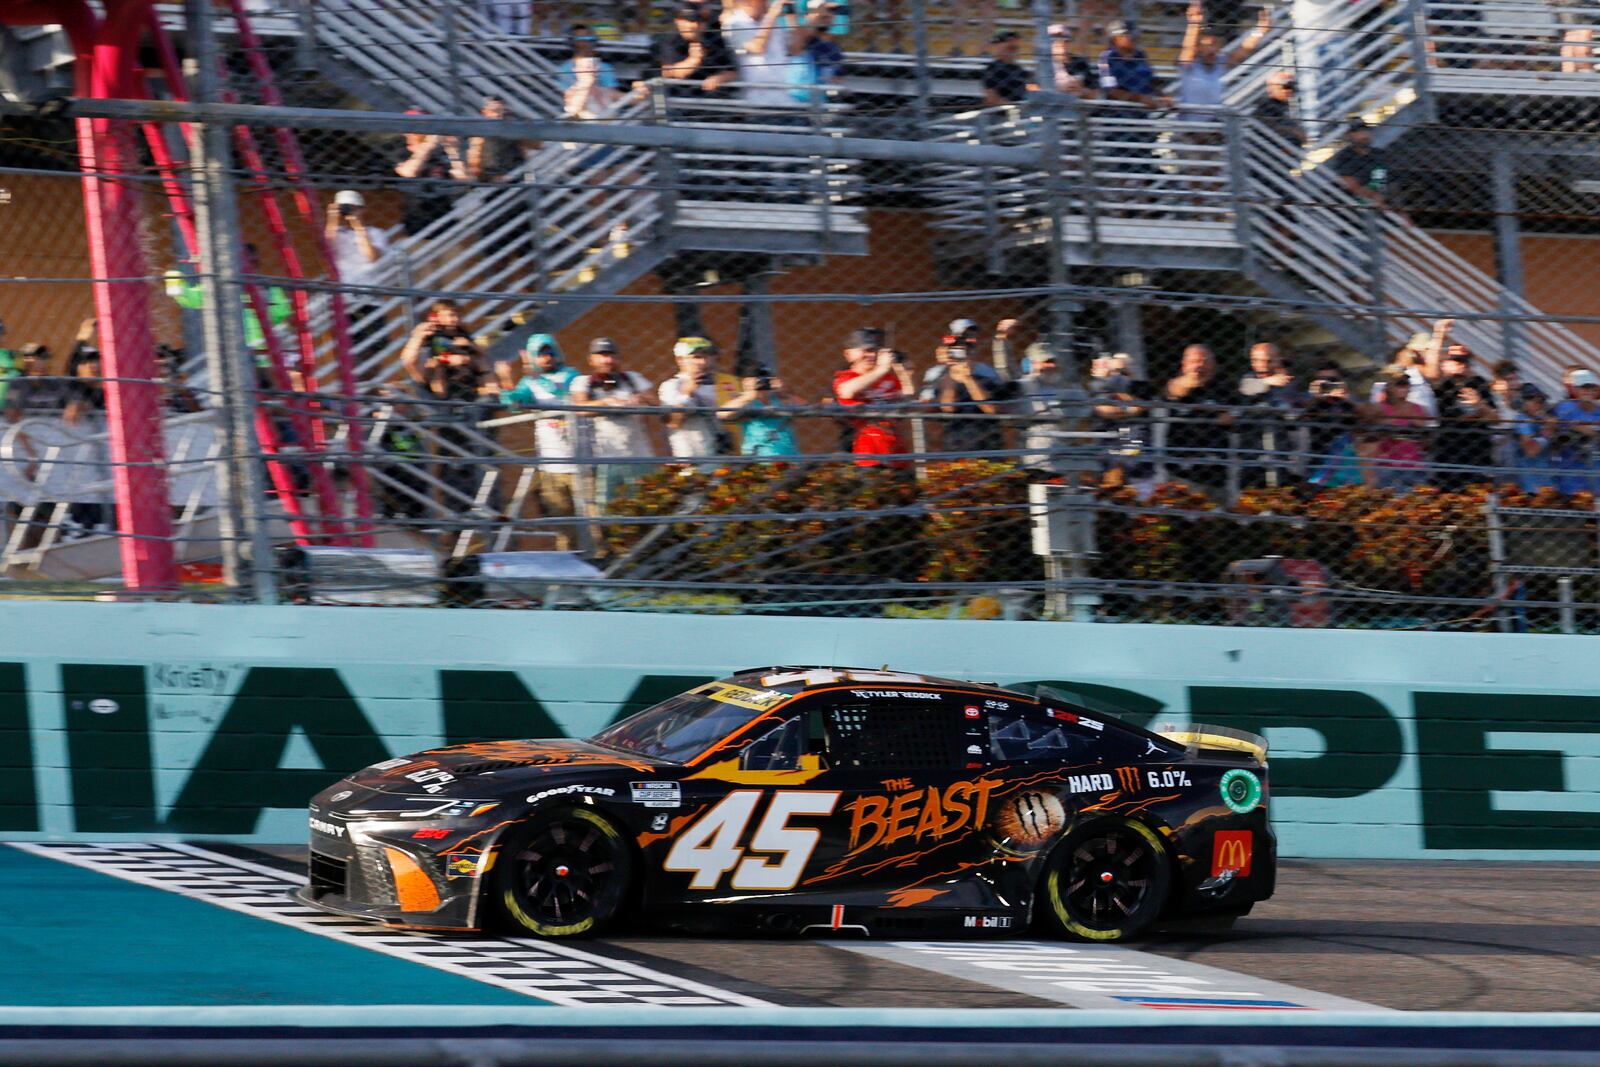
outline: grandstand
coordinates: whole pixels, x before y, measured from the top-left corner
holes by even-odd
[[[883,2],[785,24],[794,40],[823,27],[844,49],[837,78],[820,82],[797,50],[776,91],[758,63],[715,90],[667,72],[657,49],[675,39],[672,12],[647,5],[537,4],[511,24],[477,3],[322,0],[42,5],[2,0],[0,316],[10,367],[0,440],[0,586],[20,593],[604,608],[1590,631],[1600,626],[1600,578],[1587,374],[1600,371],[1600,308],[1582,279],[1600,263],[1594,131],[1600,118],[1599,6],[1498,0],[1366,0],[1271,7],[1204,5],[1206,30],[1240,52],[1211,103],[1123,100],[1103,30],[1113,18],[1135,23],[1158,95],[1183,87],[1186,5],[1143,0],[964,6]],[[839,387],[853,331],[867,327],[911,369],[856,370],[889,390],[869,419]],[[1024,42],[1027,96],[984,107],[992,42],[1014,31]],[[1434,410],[1387,409],[1372,386],[1406,349]],[[612,399],[536,388],[539,337]],[[583,23],[610,84],[575,106],[572,25]],[[1371,157],[1359,181],[1344,150],[1355,118],[1370,127]],[[1066,91],[1053,41],[1095,73],[1082,92]],[[1261,106],[1291,81],[1293,138]],[[679,340],[706,337],[721,350],[714,364],[686,363]],[[1209,347],[1215,366],[1178,385],[1191,347]],[[616,348],[615,369],[586,363],[599,338]],[[379,235],[370,257],[341,203]],[[418,332],[450,300],[460,324]],[[1254,370],[1252,348],[1286,365]],[[27,344],[46,348],[25,380]],[[864,450],[869,424],[888,444]]]

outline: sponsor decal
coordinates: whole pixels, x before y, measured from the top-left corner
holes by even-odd
[[[678,808],[681,804],[681,784],[674,781],[646,781],[630,783],[630,793],[632,801],[646,807],[661,808]]]
[[[1111,792],[1116,788],[1113,784],[1112,775],[1104,773],[1082,775],[1068,775],[1068,788],[1073,793],[1092,793]]]
[[[937,692],[919,691],[875,690],[850,690],[853,696],[864,699],[883,698],[894,698],[938,701],[943,695]]]
[[[329,803],[336,803],[348,799],[353,795],[353,791],[348,790],[344,790],[332,795],[329,799]]]
[[[87,702],[89,710],[97,714],[112,714],[121,709],[117,701],[106,698],[97,698]]]
[[[1226,806],[1235,813],[1244,814],[1254,810],[1259,804],[1262,793],[1261,783],[1255,774],[1246,769],[1234,769],[1225,773],[1220,780],[1220,792]]]
[[[367,769],[373,771],[386,771],[402,767],[412,762],[409,757],[398,757],[372,765]]]
[[[989,929],[1010,929],[1013,924],[1013,917],[1005,915],[969,915],[963,917],[963,924],[964,928]]]
[[[155,687],[160,689],[192,692],[196,691],[220,695],[225,692],[230,675],[228,670],[205,665],[153,664],[151,668],[151,679]]]
[[[413,839],[427,840],[432,839],[442,839],[450,836],[451,830],[440,828],[425,828],[415,831],[412,835]]]
[[[1164,771],[1146,771],[1146,779],[1151,789],[1173,788],[1179,786],[1187,786],[1191,784],[1189,772],[1181,770],[1168,770]]]
[[[1250,876],[1253,853],[1253,831],[1240,831],[1218,831],[1214,836],[1213,858],[1211,872],[1212,876],[1246,877]]]
[[[1129,793],[1138,793],[1141,789],[1141,778],[1138,767],[1120,767],[1115,770],[1116,780],[1121,791]]]
[[[983,755],[984,751],[983,747],[976,744],[967,746],[966,753],[970,755],[978,756]]]
[[[755,689],[726,683],[718,684],[714,683],[696,691],[713,700],[755,710],[766,710],[788,699],[789,695],[778,691]]]
[[[406,780],[414,782],[421,786],[424,792],[435,794],[443,791],[446,783],[456,780],[454,775],[440,768],[430,767],[411,772],[403,776]]]
[[[315,831],[337,837],[343,837],[346,831],[345,827],[314,817],[309,817],[310,828]]]
[[[983,707],[994,710],[1009,710],[1009,702],[1004,700],[990,699],[986,699]]]
[[[1069,722],[1078,722],[1078,716],[1073,713],[1066,711],[1052,708],[1048,710],[1050,716],[1058,720]]]
[[[981,709],[975,706],[966,706],[964,709],[964,716],[968,719],[977,719],[981,717],[982,713]]]
[[[591,794],[609,797],[614,796],[616,792],[614,789],[605,787],[593,787],[585,785],[569,785],[546,790],[527,796],[527,803],[536,803],[544,799],[554,796],[577,794]]]
[[[651,830],[658,832],[665,831],[668,827],[671,817],[664,813],[660,813],[653,816],[651,820]]]
[[[985,825],[991,792],[1002,784],[996,779],[980,779],[976,781],[953,783],[942,790],[936,786],[910,790],[891,797],[863,796],[845,806],[851,818],[847,855],[852,855],[873,847],[889,847],[905,839],[937,841]]]
[[[477,873],[478,865],[482,853],[455,853],[445,855],[445,872],[447,879],[451,880],[474,877]]]
[[[1104,731],[1103,723],[1096,720],[1086,718],[1079,716],[1076,721],[1082,726],[1097,731]]]
[[[915,788],[914,782],[909,778],[891,778],[881,780],[881,785],[886,791],[895,792],[909,790]]]

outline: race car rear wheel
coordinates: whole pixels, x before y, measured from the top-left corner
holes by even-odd
[[[491,897],[509,925],[540,937],[552,938],[585,936],[601,930],[615,918],[630,890],[633,860],[626,842],[613,824],[602,815],[576,807],[539,815],[509,834],[502,846]]]
[[[1075,829],[1053,850],[1042,884],[1042,908],[1056,927],[1069,936],[1092,941],[1119,941],[1134,937],[1158,916],[1170,890],[1171,872],[1165,851],[1156,833],[1134,819],[1096,819]]]

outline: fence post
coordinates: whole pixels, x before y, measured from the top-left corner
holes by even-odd
[[[441,17],[444,21],[443,28],[451,92],[452,114],[461,115],[466,114],[458,22],[458,7],[460,0],[449,0],[441,6]]]
[[[1229,110],[1224,117],[1227,163],[1234,211],[1235,237],[1240,248],[1243,268],[1248,275],[1255,269],[1255,262],[1247,160],[1245,138],[1249,136],[1242,117],[1237,111]]]
[[[911,10],[913,22],[913,39],[915,55],[915,77],[917,92],[914,104],[914,111],[919,128],[925,128],[928,116],[928,102],[932,97],[926,0],[911,0]]]
[[[826,156],[816,155],[811,157],[814,171],[813,182],[818,200],[822,235],[822,249],[827,252],[833,251],[833,218],[829,171],[830,161]],[[809,91],[808,96],[811,133],[818,136],[825,135],[823,103],[828,91],[819,85]]]
[[[1362,207],[1368,245],[1371,280],[1371,296],[1373,308],[1373,352],[1383,353],[1387,346],[1387,317],[1381,309],[1387,302],[1385,280],[1385,254],[1382,209],[1369,204]]]
[[[1416,94],[1416,103],[1422,111],[1420,123],[1432,123],[1437,121],[1436,102],[1432,92],[1430,67],[1426,41],[1427,29],[1426,0],[1406,0],[1409,15],[1406,31],[1414,72],[1414,90]]]
[[[1064,190],[1062,136],[1063,106],[1061,94],[1041,94],[1039,136],[1046,187],[1045,204],[1048,223],[1050,346],[1062,375],[1068,381],[1078,380],[1079,372],[1073,348],[1073,314],[1076,309],[1070,295],[1067,220],[1069,202]]]
[[[1490,493],[1487,498],[1484,507],[1490,571],[1493,588],[1493,595],[1497,605],[1496,623],[1501,632],[1512,632],[1511,620],[1505,603],[1509,593],[1509,583],[1503,569],[1505,562],[1505,551],[1503,529],[1499,512],[1500,501],[1498,493]]]
[[[657,197],[661,220],[661,231],[657,236],[662,239],[668,237],[675,228],[679,193],[679,174],[674,154],[671,149],[655,148],[658,189]],[[656,79],[651,86],[651,109],[646,118],[647,125],[671,125],[668,107],[667,90],[664,79]]]
[[[196,123],[190,153],[198,175],[194,185],[195,222],[199,248],[204,344],[208,374],[219,405],[226,439],[216,471],[220,499],[219,532],[225,584],[238,592],[247,587],[257,603],[272,604],[277,600],[271,546],[261,511],[263,489],[258,462],[261,453],[252,417],[257,407],[256,378],[252,355],[242,338],[243,308],[237,281],[240,271],[237,243],[240,225],[233,180],[230,129],[225,122]],[[218,55],[210,0],[185,0],[195,99],[211,103],[220,98]],[[239,550],[247,538],[251,547],[248,562]]]

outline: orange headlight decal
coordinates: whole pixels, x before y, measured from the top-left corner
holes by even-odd
[[[401,910],[405,912],[431,911],[437,909],[441,902],[437,888],[413,857],[396,848],[386,846],[385,850],[394,879]]]

